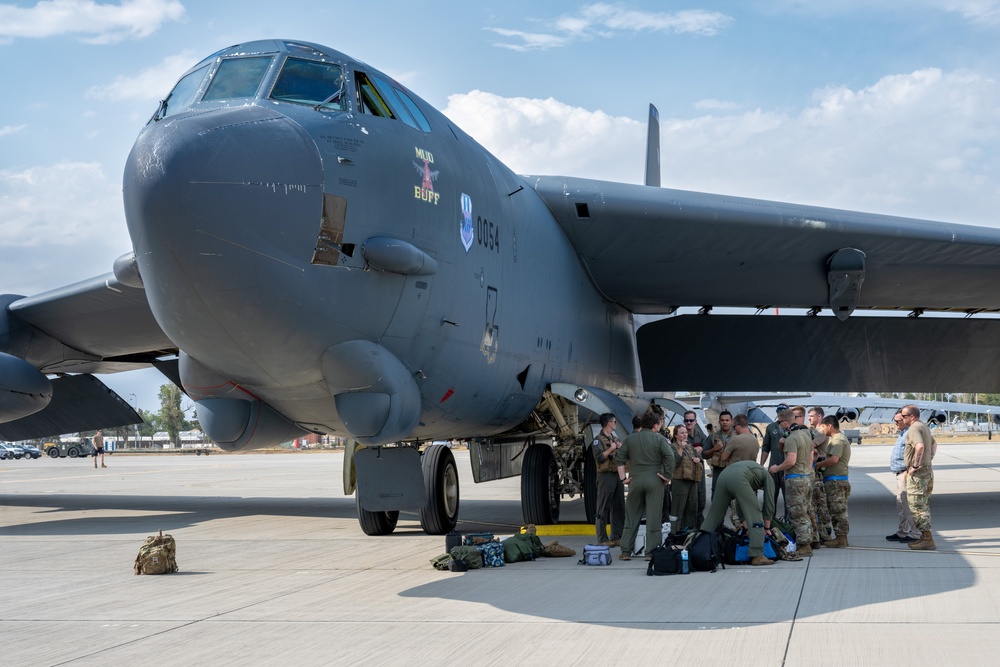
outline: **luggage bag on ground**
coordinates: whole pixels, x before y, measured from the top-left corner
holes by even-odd
[[[587,565],[600,566],[611,565],[612,559],[610,549],[607,545],[597,545],[589,544],[584,546],[583,558],[578,563]]]

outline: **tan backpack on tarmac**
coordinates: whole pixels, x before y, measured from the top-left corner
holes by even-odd
[[[157,535],[147,537],[139,551],[135,561],[134,570],[135,574],[164,574],[177,572],[178,568],[176,560],[176,546],[174,538],[170,534],[164,535],[161,529]]]

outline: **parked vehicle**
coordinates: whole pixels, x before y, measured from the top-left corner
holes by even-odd
[[[20,459],[24,455],[24,451],[20,448],[10,444],[6,443],[0,443],[0,448],[9,454],[8,458]]]
[[[89,456],[92,452],[92,447],[89,443],[85,442],[76,443],[72,442],[69,443],[59,442],[46,447],[45,453],[52,458],[63,458],[68,457],[72,458]]]
[[[43,454],[43,453],[40,449],[32,445],[24,444],[18,446],[25,451],[25,458],[39,459]]]

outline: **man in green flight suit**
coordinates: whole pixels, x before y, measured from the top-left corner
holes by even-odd
[[[675,465],[674,451],[667,439],[659,433],[663,419],[662,415],[649,410],[642,416],[642,430],[629,435],[616,453],[619,479],[626,480],[625,464],[630,462],[629,492],[626,501],[626,514],[625,527],[621,543],[621,560],[630,560],[643,513],[647,515],[646,538],[646,550],[649,554],[653,548],[662,544],[662,529],[661,522],[664,488],[671,480]]]
[[[735,500],[749,533],[749,552],[752,566],[772,565],[774,561],[766,557],[763,550],[765,531],[770,529],[770,523],[774,516],[775,504],[774,483],[772,477],[765,468],[754,460],[745,460],[728,465],[720,475],[708,515],[701,527],[701,531],[714,532],[723,522],[731,502]],[[763,508],[757,506],[757,493],[763,489]]]

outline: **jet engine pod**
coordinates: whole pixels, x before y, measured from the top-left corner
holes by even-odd
[[[0,422],[12,421],[35,413],[45,408],[51,401],[53,390],[51,381],[27,361],[15,356],[0,352]]]
[[[858,417],[857,409],[845,407],[839,407],[836,412],[837,419],[841,422],[856,421]]]
[[[341,343],[328,349],[322,359],[322,373],[334,398],[338,413],[345,427],[354,439],[364,444],[375,445],[398,441],[409,436],[420,419],[422,407],[419,389],[412,375],[397,357],[382,346],[366,339]]]
[[[203,432],[223,450],[234,451],[274,446],[305,434],[306,432],[292,424],[268,405],[258,400],[245,400],[233,398],[207,398],[196,402],[198,416]]]
[[[945,424],[947,421],[947,414],[943,412],[932,409],[928,411],[926,421],[927,423],[936,422],[939,424]]]

